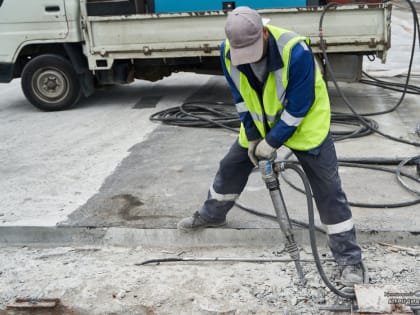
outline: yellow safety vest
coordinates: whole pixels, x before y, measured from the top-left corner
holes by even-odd
[[[305,41],[309,46],[309,40],[292,32],[285,29],[267,25],[268,30],[275,38],[284,66],[280,69],[269,73],[264,86],[262,98],[263,104],[260,103],[260,99],[257,92],[252,88],[245,74],[240,72],[238,68],[231,64],[230,60],[227,56],[229,51],[230,45],[228,40],[225,41],[224,60],[226,68],[230,75],[236,87],[244,100],[244,104],[251,115],[254,123],[263,139],[267,134],[264,125],[264,114],[270,129],[275,125],[280,118],[284,105],[289,78],[289,67],[292,48],[300,42]],[[330,126],[330,105],[327,90],[319,68],[315,64],[315,99],[309,111],[306,115],[290,138],[283,144],[290,148],[305,151],[314,148],[321,144],[328,134]],[[241,124],[239,140],[239,144],[244,148],[248,148],[248,141],[243,124]]]

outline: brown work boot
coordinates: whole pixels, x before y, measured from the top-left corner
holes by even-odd
[[[206,220],[201,216],[200,215],[198,211],[197,211],[190,217],[185,218],[178,222],[177,227],[180,230],[188,232],[206,228],[211,227],[217,227],[222,226],[226,224],[225,220],[221,222],[211,222]]]

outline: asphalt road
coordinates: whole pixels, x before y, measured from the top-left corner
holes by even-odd
[[[134,146],[141,147],[141,143],[160,125],[149,121],[149,115],[160,109],[179,105],[209,81],[210,77],[184,73],[176,75],[157,83],[137,82],[128,86],[120,86],[100,91],[71,110],[59,112],[43,112],[33,107],[24,97],[20,89],[20,80],[15,80],[8,84],[0,84],[0,142],[1,172],[0,187],[1,194],[0,225],[54,226],[58,222],[63,220],[98,191],[107,177],[112,174],[121,161],[129,155]],[[150,100],[155,100],[153,105]]]
[[[219,161],[236,137],[235,133],[226,130],[187,128],[163,125],[149,120],[150,115],[158,111],[182,104],[187,101],[232,102],[224,77],[179,73],[154,83],[139,81],[127,86],[117,86],[99,91],[91,97],[82,101],[73,109],[60,112],[43,112],[30,105],[21,92],[19,79],[0,86],[0,226],[22,227],[27,226],[49,227],[58,225],[69,226],[124,227],[173,229],[179,219],[194,212],[205,198]],[[413,200],[419,196],[401,188],[393,174],[342,167],[340,171],[344,188],[351,202],[394,203]],[[393,209],[373,209],[353,207],[354,218],[359,229],[367,231],[418,231],[420,224],[419,205]],[[417,147],[391,141],[377,134],[362,138],[336,142],[338,157],[343,158],[366,157],[397,158],[417,156],[420,152]],[[379,62],[365,63],[365,69],[371,73],[387,75],[404,72],[407,68],[411,34],[409,13],[397,7],[393,15],[393,46],[389,52],[386,65]],[[371,117],[378,123],[380,131],[419,143],[420,107],[419,95],[407,95],[402,105],[394,113]],[[401,93],[361,84],[339,84],[357,112],[363,113],[388,109],[399,101]],[[270,202],[260,178],[253,174],[239,202],[259,210],[270,211]],[[276,224],[233,209],[227,228],[271,228]],[[305,198],[285,184],[283,188],[291,205],[289,210],[296,219],[306,220]],[[333,112],[350,112],[330,82],[330,93]],[[419,54],[415,54],[414,73],[418,72]],[[410,84],[420,86],[419,77],[414,76]],[[283,148],[278,152],[285,155],[288,151]],[[418,189],[418,183],[409,183]],[[333,130],[342,127],[333,125]]]
[[[180,105],[187,101],[232,102],[224,77],[181,73],[156,83],[138,82],[128,86],[122,86],[100,91],[71,110],[49,113],[37,110],[25,100],[16,81],[8,85],[0,85],[1,100],[0,105],[1,164],[0,193],[1,197],[0,224],[4,226],[53,226],[57,225],[114,227],[119,226],[143,228],[174,228],[179,219],[194,212],[205,198],[219,161],[236,137],[235,133],[226,130],[187,128],[163,125],[149,120],[151,114],[162,109]],[[350,200],[358,202],[391,203],[412,200],[414,196],[398,185],[393,175],[350,168],[341,168],[343,184]],[[353,208],[355,219],[361,229],[376,230],[417,231],[420,217],[412,215],[420,210],[417,205],[398,209],[377,209]],[[418,147],[395,143],[378,135],[373,135],[360,139],[341,141],[336,144],[339,157],[380,157],[387,158],[418,156]],[[415,131],[420,115],[418,96],[408,95],[404,104],[394,113],[375,117],[382,131],[413,141],[420,140]],[[343,90],[358,111],[373,111],[387,108],[398,101],[399,93],[359,84],[341,84]],[[244,204],[262,210],[267,210],[271,204],[259,176],[252,176],[240,201]],[[258,228],[275,227],[274,223],[235,210],[230,219],[229,228]],[[284,189],[291,204],[290,210],[295,218],[306,220],[305,202],[300,194],[285,185]],[[330,92],[334,111],[345,111],[345,106],[333,87]],[[287,149],[280,149],[280,155],[286,153]]]

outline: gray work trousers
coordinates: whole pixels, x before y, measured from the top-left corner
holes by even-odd
[[[328,243],[336,262],[340,265],[348,265],[361,263],[361,250],[356,240],[356,234],[352,219],[351,211],[345,194],[342,189],[341,182],[338,172],[338,165],[335,148],[331,135],[329,134],[322,144],[313,152],[292,150],[308,178],[318,210],[321,222],[325,225],[328,235]],[[236,199],[242,192],[254,167],[248,156],[247,149],[242,148],[236,140],[226,155],[221,161],[212,186],[209,191],[207,199],[199,211],[200,215],[205,219],[212,222],[220,222],[225,220],[228,212],[234,205]]]

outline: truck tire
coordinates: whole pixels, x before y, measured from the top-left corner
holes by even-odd
[[[35,57],[27,63],[23,70],[21,77],[21,83],[22,89],[27,99],[36,107],[45,111],[55,111],[68,109],[76,103],[80,99],[82,92],[78,77],[70,62],[60,55],[48,54]]]

